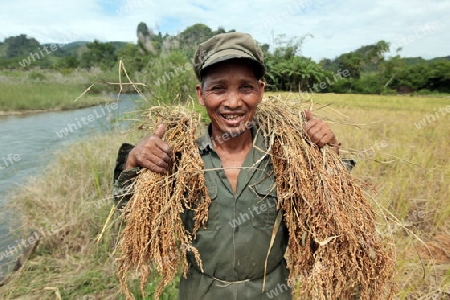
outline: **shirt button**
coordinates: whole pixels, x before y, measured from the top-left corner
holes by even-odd
[[[238,232],[239,230],[239,226],[237,226],[236,225],[235,232]]]

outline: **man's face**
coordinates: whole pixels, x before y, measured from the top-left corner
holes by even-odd
[[[257,105],[261,102],[264,92],[265,83],[257,79],[250,63],[243,60],[230,60],[225,62],[217,63],[209,68],[203,78],[203,89],[199,84],[196,89],[199,103],[205,107],[212,123],[214,135],[222,135],[226,133],[235,136],[241,134],[249,128],[248,124],[251,122],[256,111]]]

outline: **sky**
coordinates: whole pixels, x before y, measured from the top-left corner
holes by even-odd
[[[374,44],[381,39],[391,43],[391,52],[385,56],[395,55],[396,48],[402,47],[400,56],[428,58],[450,56],[450,19],[447,15],[450,11],[450,0],[378,0],[344,0],[340,1],[326,0],[282,0],[272,1],[266,0],[248,1],[226,0],[204,1],[190,0],[186,1],[176,0],[157,1],[153,0],[69,0],[65,1],[57,0],[0,0],[0,41],[7,37],[22,34],[35,38],[42,43],[66,43],[74,41],[118,41],[137,42],[136,29],[139,22],[144,22],[155,32],[167,33],[173,35],[196,23],[204,23],[214,30],[221,26],[228,30],[232,29],[252,34],[257,41],[273,46],[275,37],[283,33],[288,37],[299,37],[307,35],[302,46],[302,55],[318,61],[323,58],[333,59],[343,53],[350,52],[364,45]]]

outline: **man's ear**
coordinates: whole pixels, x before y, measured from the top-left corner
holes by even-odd
[[[203,93],[202,89],[200,85],[196,85],[196,92],[198,101],[200,105],[204,106],[205,104],[203,98]]]
[[[265,89],[265,82],[261,80],[259,80],[258,83],[260,91],[260,98],[258,103],[260,103],[262,100],[264,95]]]

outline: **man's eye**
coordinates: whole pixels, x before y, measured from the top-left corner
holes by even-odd
[[[217,90],[215,91],[219,90],[223,90],[223,87],[221,86],[214,86],[210,89],[213,90]]]
[[[241,88],[244,90],[249,91],[249,90],[253,90],[253,86],[249,85],[243,85]]]

